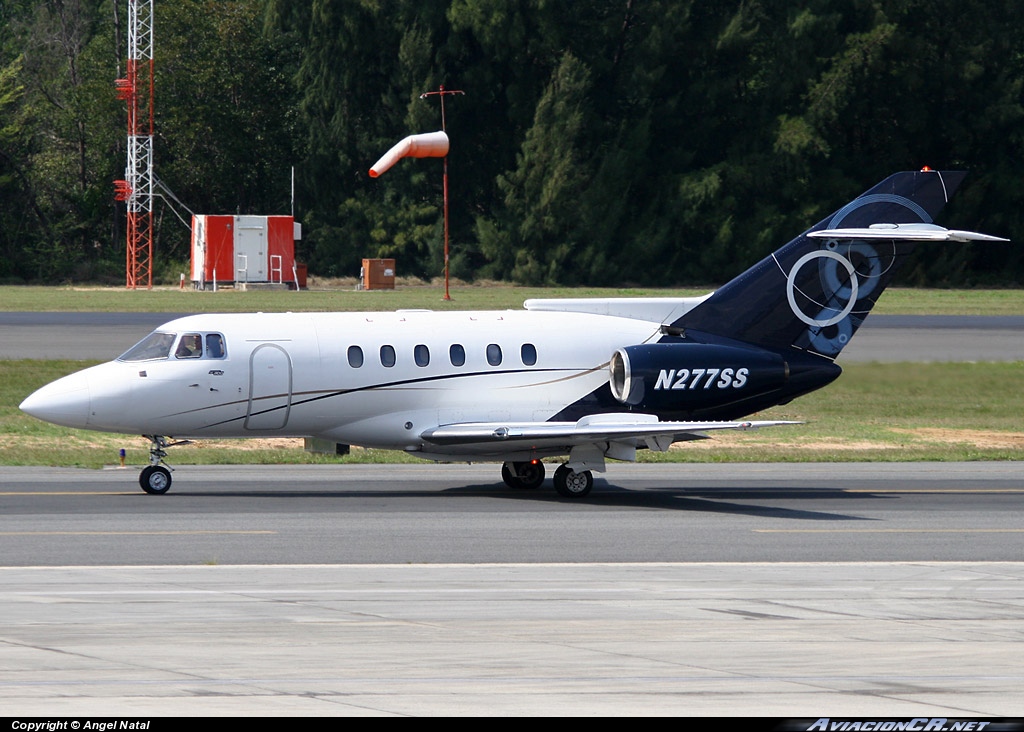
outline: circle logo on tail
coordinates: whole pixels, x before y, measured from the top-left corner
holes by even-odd
[[[859,281],[854,265],[847,259],[838,253],[826,249],[810,252],[800,257],[791,269],[787,277],[786,292],[788,302],[794,315],[809,326],[822,328],[837,324],[846,318],[852,311],[859,297]],[[826,258],[834,261],[846,269],[849,276],[849,283],[843,294],[847,294],[846,289],[848,289],[848,300],[845,306],[835,315],[829,318],[820,317],[837,309],[826,304],[818,303],[822,310],[817,318],[807,315],[800,307],[796,301],[796,279],[801,269],[811,261],[820,258]]]

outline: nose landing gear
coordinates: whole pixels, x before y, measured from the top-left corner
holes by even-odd
[[[172,468],[164,462],[163,458],[166,457],[166,448],[179,445],[190,444],[188,440],[173,442],[168,442],[166,437],[158,435],[143,435],[151,441],[150,454],[150,464],[141,471],[139,482],[142,489],[148,494],[157,495],[165,494],[170,488],[172,483]]]
[[[151,465],[144,468],[141,473],[139,479],[140,485],[145,492],[151,494],[158,495],[166,493],[170,488],[172,481],[170,470],[162,465]]]

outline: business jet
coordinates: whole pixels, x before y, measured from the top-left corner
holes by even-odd
[[[779,420],[746,420],[747,416],[825,386],[842,373],[835,359],[863,322],[900,263],[917,243],[1007,240],[938,226],[934,219],[963,179],[964,173],[926,170],[892,175],[714,292],[703,297],[596,299],[530,299],[517,311],[204,314],[169,321],[116,359],[47,384],[24,400],[20,409],[42,420],[75,428],[144,435],[151,443],[149,464],[140,472],[140,487],[149,494],[164,494],[172,483],[166,448],[194,439],[278,436],[312,437],[359,446],[396,449],[433,461],[490,461],[502,463],[502,479],[510,488],[537,489],[545,479],[544,457],[568,456],[552,475],[557,494],[567,498],[586,497],[608,459],[633,461],[638,450],[664,451],[677,442],[707,438],[717,430],[741,430],[789,424]]]

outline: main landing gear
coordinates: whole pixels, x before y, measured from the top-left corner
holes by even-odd
[[[545,469],[543,464],[538,460],[523,462],[504,462],[501,471],[502,478],[506,485],[515,489],[535,489],[541,486],[545,477]]]
[[[506,485],[515,489],[536,489],[543,483],[545,476],[544,464],[537,460],[524,462],[505,462],[501,470],[502,478]],[[577,472],[572,470],[563,464],[556,469],[553,477],[554,487],[560,496],[573,499],[582,498],[589,494],[593,486],[593,476],[591,471],[586,470]]]
[[[148,494],[159,495],[165,494],[170,488],[172,483],[171,473],[173,469],[165,463],[163,459],[167,454],[165,448],[191,443],[188,441],[168,442],[166,437],[158,435],[143,435],[151,441],[150,454],[150,465],[144,468],[141,472],[139,480],[141,488]]]
[[[553,478],[554,485],[558,494],[563,497],[576,499],[585,497],[589,494],[593,486],[593,476],[591,471],[587,470],[575,472],[564,464],[556,469]]]

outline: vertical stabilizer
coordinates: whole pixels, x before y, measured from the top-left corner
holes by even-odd
[[[712,294],[709,298],[672,324],[689,332],[711,334],[771,348],[794,347],[834,359],[863,322],[902,261],[916,244],[902,239],[814,239],[807,235],[818,230],[866,228],[874,224],[931,224],[962,181],[965,172],[925,171],[896,173],[823,220]]]

